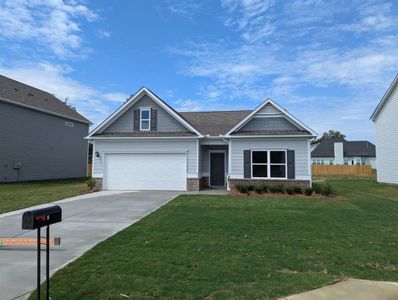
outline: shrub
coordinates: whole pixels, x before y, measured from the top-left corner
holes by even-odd
[[[93,178],[88,178],[86,181],[87,187],[91,190],[95,188],[96,184],[96,180]]]
[[[247,190],[250,191],[254,191],[255,190],[255,186],[253,185],[247,185]]]
[[[262,184],[261,187],[263,193],[268,193],[268,186],[266,184]]]
[[[294,192],[297,194],[302,194],[303,193],[303,189],[299,186],[295,186],[294,188]]]
[[[256,193],[261,194],[263,193],[263,190],[261,185],[256,185],[254,189]]]
[[[317,194],[322,194],[323,186],[323,184],[319,183],[313,183],[312,187],[314,192]]]
[[[296,194],[295,193],[295,188],[294,187],[290,187],[290,186],[286,188],[286,190],[287,194],[292,195]]]
[[[248,191],[247,186],[239,184],[234,187],[241,193],[247,193]]]
[[[326,184],[322,183],[313,183],[313,189],[316,194],[320,194],[325,196],[329,196],[333,194],[333,189],[331,185],[327,183]]]
[[[310,188],[306,188],[305,191],[305,195],[309,196],[313,195],[314,191],[313,188],[309,187]]]
[[[270,189],[269,187],[270,192],[275,193],[284,193],[284,189],[283,185],[272,185],[271,187],[270,185]]]
[[[323,186],[322,192],[322,196],[323,195],[328,197],[333,194],[333,189],[331,185],[327,183],[327,184]]]

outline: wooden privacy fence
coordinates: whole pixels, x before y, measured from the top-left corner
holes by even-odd
[[[343,175],[364,176],[371,176],[372,174],[372,169],[370,165],[312,165],[312,174],[315,175]]]

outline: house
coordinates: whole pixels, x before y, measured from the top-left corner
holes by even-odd
[[[389,87],[378,105],[371,116],[371,120],[374,122],[376,129],[376,137],[377,157],[376,161],[377,171],[377,181],[385,183],[398,184],[398,106],[398,73],[397,75]]]
[[[374,169],[376,166],[376,152],[375,145],[367,141],[348,141],[343,138],[329,138],[331,139],[326,139],[319,143],[315,149],[311,151],[312,164],[317,165],[371,165]]]
[[[93,143],[93,176],[104,190],[184,190],[195,191],[205,187],[231,187],[240,183],[251,183],[268,182],[297,184],[308,187],[311,183],[310,152],[310,139],[316,135],[312,130],[270,99],[251,111],[178,112],[148,89],[142,88],[132,96],[118,109],[86,137]]]
[[[84,139],[88,134],[90,122],[80,114],[50,93],[41,90],[0,75],[0,182],[11,182],[86,177],[88,141]]]

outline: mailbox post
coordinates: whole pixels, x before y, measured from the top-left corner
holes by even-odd
[[[48,227],[52,224],[57,223],[62,221],[62,210],[60,206],[56,205],[54,206],[48,207],[41,209],[33,210],[24,212],[22,219],[22,229],[30,230],[37,229],[37,299],[39,300],[41,296],[40,282],[41,276],[41,228],[46,226],[46,281],[46,299],[49,299],[49,267],[50,227]]]

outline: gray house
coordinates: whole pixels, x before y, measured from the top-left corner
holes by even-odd
[[[58,99],[54,95],[0,75],[0,182],[10,182],[85,177],[87,173],[87,159],[88,143],[84,138],[88,133],[90,122],[76,111]]]
[[[240,183],[258,183],[267,182],[296,184],[307,186],[311,185],[310,148],[310,139],[316,135],[312,130],[270,99],[266,100],[254,110],[237,111],[189,112],[177,112],[147,88],[142,88],[128,99],[125,103],[86,137],[93,143],[93,175],[105,190],[198,190],[204,187],[214,187],[229,188]]]
[[[332,138],[323,140],[311,153],[312,164],[317,165],[371,165],[373,169],[376,168],[376,149],[375,145],[368,141],[348,141],[343,138]]]

